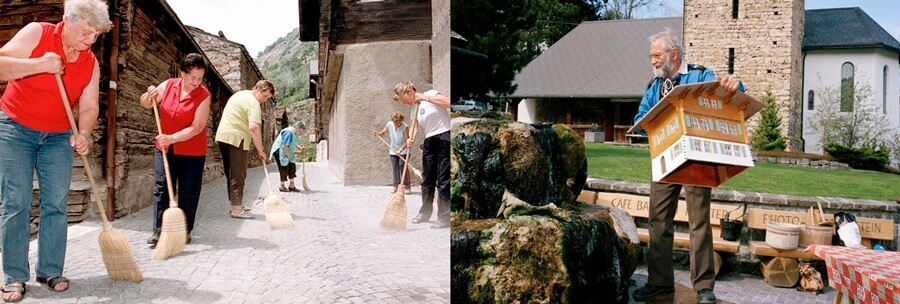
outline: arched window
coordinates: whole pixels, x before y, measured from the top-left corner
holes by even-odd
[[[813,90],[810,90],[808,93],[808,110],[814,110],[814,104],[815,94]]]
[[[845,62],[841,68],[841,91],[840,98],[841,112],[853,112],[853,96],[855,91],[854,74],[854,65],[849,62]]]
[[[887,101],[888,79],[888,66],[884,64],[883,71],[883,83],[882,90],[883,104],[882,108],[883,110],[883,114],[887,114]]]

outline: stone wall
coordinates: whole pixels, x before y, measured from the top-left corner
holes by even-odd
[[[451,67],[450,54],[450,17],[449,13],[451,0],[434,0],[432,3],[432,43],[431,47],[432,51],[432,74],[434,89],[440,91],[447,96],[451,96],[450,71]]]
[[[838,170],[843,169],[850,169],[850,165],[841,162],[825,160],[814,160],[806,158],[777,157],[767,156],[758,156],[754,155],[753,160],[757,162],[773,163],[778,164],[794,166],[807,167],[822,169]]]
[[[802,151],[801,132],[801,48],[804,19],[804,0],[770,1],[738,1],[738,18],[732,18],[732,1],[718,0],[686,0],[684,4],[684,44],[686,61],[700,64],[712,69],[718,74],[728,73],[729,49],[734,48],[734,74],[744,82],[748,94],[757,98],[764,96],[767,90],[771,90],[779,107],[779,115],[782,119],[781,131],[789,140],[788,151]],[[748,129],[755,129],[759,115],[748,121]]]

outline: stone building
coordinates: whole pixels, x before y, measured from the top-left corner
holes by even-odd
[[[804,0],[778,1],[726,1],[686,0],[684,4],[683,27],[683,41],[686,61],[701,64],[721,74],[728,73],[737,75],[745,84],[747,94],[758,97],[765,95],[765,91],[770,90],[778,103],[779,115],[782,119],[781,131],[788,137],[788,149],[792,151],[802,151],[801,112],[801,48],[804,30]],[[757,117],[749,122],[751,128],[755,128]]]
[[[97,125],[91,134],[95,143],[89,156],[90,167],[101,188],[102,198],[111,219],[129,214],[150,205],[154,182],[153,171],[154,161],[153,152],[154,138],[157,134],[153,112],[138,106],[138,99],[149,85],[156,85],[169,78],[178,77],[178,61],[188,53],[194,52],[207,55],[164,0],[145,1],[118,0],[109,2],[114,30],[100,36],[93,46],[100,68],[100,112]],[[59,22],[62,18],[63,0],[47,1],[7,1],[0,3],[0,44],[4,44],[22,27],[30,22]],[[225,103],[234,91],[219,71],[219,66],[215,65],[206,71],[204,84],[212,94],[211,115],[206,124],[207,143],[209,148],[203,181],[210,181],[223,175],[221,157],[214,141],[214,134]],[[80,159],[76,158],[68,210],[70,222],[79,222],[87,216],[92,205],[87,194],[89,190]],[[0,88],[0,94],[5,87],[4,83]]]
[[[449,96],[450,81],[449,28],[449,0],[369,1],[336,0],[331,1],[299,0],[300,14],[300,41],[318,41],[318,74],[316,79],[315,124],[327,141],[327,157],[330,169],[346,185],[389,185],[391,181],[387,147],[372,136],[372,131],[382,129],[392,113],[398,111],[408,116],[412,109],[392,100],[393,87],[399,82],[411,80],[419,91],[435,89]],[[411,160],[421,159],[419,149],[411,149]]]
[[[265,78],[243,44],[228,40],[220,30],[217,36],[191,26],[185,26],[209,59],[213,67],[222,74],[227,83],[234,92],[251,88],[260,80]],[[276,122],[274,102],[261,104],[263,112],[262,123],[262,129],[264,150],[268,151],[275,137],[280,130],[280,124]],[[250,157],[249,166],[254,167],[262,164],[257,157]]]

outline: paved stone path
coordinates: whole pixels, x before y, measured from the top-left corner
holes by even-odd
[[[126,237],[145,278],[142,283],[116,282],[109,278],[103,265],[97,242],[100,229],[99,220],[71,226],[64,273],[71,281],[71,289],[62,293],[55,293],[35,283],[33,271],[36,259],[36,244],[32,241],[30,257],[32,276],[24,303],[446,303],[450,302],[450,272],[449,229],[431,229],[429,224],[408,224],[408,231],[391,232],[380,229],[379,221],[386,205],[392,197],[389,187],[343,187],[323,162],[307,163],[307,182],[312,191],[299,193],[283,193],[297,226],[291,229],[271,231],[266,223],[262,204],[254,205],[252,211],[257,217],[252,220],[231,219],[227,214],[227,200],[224,177],[204,185],[192,241],[181,254],[164,261],[151,260],[146,238],[150,237],[152,208],[146,208],[112,223]],[[248,173],[245,202],[268,193],[262,168],[251,168]],[[412,195],[406,195],[409,220],[416,214],[421,201],[419,187],[414,187]],[[276,183],[279,175],[274,165],[269,166],[269,177]]]
[[[773,287],[764,282],[762,277],[735,273],[720,275],[716,280],[715,293],[720,303],[753,304],[789,303],[796,304],[829,304],[834,303],[836,292],[833,288],[826,286],[823,293],[817,295],[807,292],[798,291],[794,288],[779,288]],[[631,287],[631,291],[645,284],[647,280],[647,268],[645,264],[639,266],[632,278],[637,283]],[[675,282],[690,289],[690,271],[675,269]],[[684,294],[687,299],[679,298],[667,302],[669,303],[696,303],[696,293]],[[652,301],[646,303],[668,303],[665,301]],[[639,303],[632,300],[630,303]]]

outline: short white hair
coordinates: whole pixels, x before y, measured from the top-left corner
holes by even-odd
[[[82,20],[86,21],[88,25],[96,29],[102,33],[108,32],[112,28],[112,24],[109,18],[108,6],[104,1],[98,0],[66,0],[64,4],[64,16],[74,23]]]
[[[648,38],[648,42],[651,44],[659,40],[666,51],[670,51],[676,48],[679,50],[678,55],[678,59],[683,59],[684,51],[681,40],[668,26],[664,30],[653,35]]]

